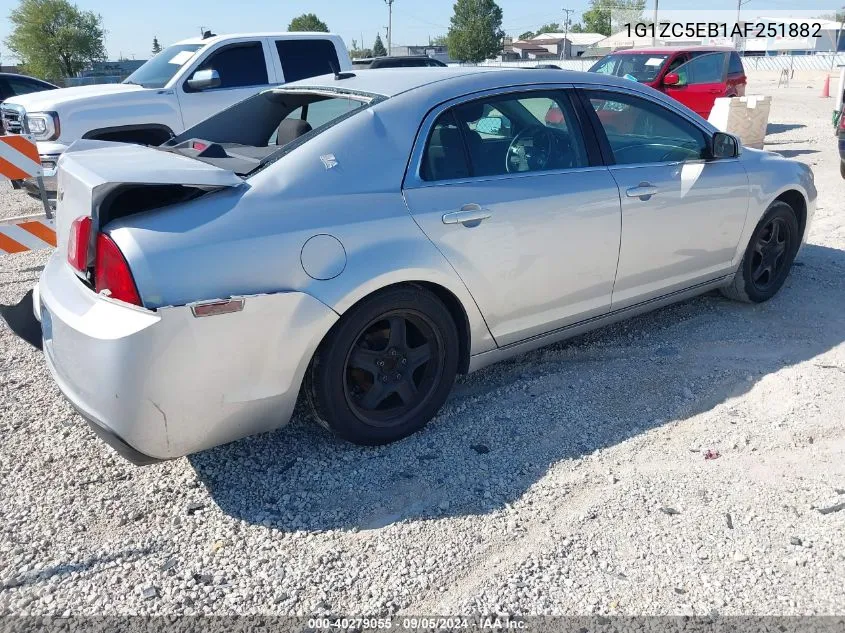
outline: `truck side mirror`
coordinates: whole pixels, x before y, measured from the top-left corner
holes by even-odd
[[[211,69],[204,70],[197,70],[187,82],[189,88],[193,90],[199,91],[212,88],[218,88],[221,84],[221,80],[218,71]]]

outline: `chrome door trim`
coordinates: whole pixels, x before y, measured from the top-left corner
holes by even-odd
[[[442,103],[429,110],[419,127],[402,183],[402,189],[414,189],[452,184],[471,183],[519,177],[550,175],[588,170],[607,169],[603,165],[554,170],[523,172],[516,174],[505,174],[433,181],[424,181],[421,176],[422,160],[426,144],[435,120],[446,110],[456,105],[493,96],[532,92],[542,92],[570,90],[575,87],[572,83],[546,83],[511,86],[469,93]],[[578,129],[583,137],[584,132]]]
[[[544,333],[485,352],[470,357],[469,373],[510,357],[538,349],[547,345],[579,335],[604,326],[687,299],[727,284],[734,278],[735,272],[709,280],[629,306],[615,310]]]

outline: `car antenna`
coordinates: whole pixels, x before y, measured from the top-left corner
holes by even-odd
[[[333,60],[329,60],[330,69],[334,75],[335,80],[340,80],[355,77],[355,74],[351,72],[341,72],[337,64]]]

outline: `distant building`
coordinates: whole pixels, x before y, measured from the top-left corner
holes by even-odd
[[[148,60],[125,60],[97,62],[92,63],[91,65],[80,73],[80,77],[128,76],[144,64]]]
[[[522,60],[537,60],[570,59],[577,58],[589,53],[595,46],[605,39],[603,35],[596,33],[569,33],[565,35],[561,33],[542,33],[528,40],[516,41],[505,47],[502,54],[503,61]]]
[[[146,62],[148,60],[124,60],[97,62],[92,63],[75,77],[68,77],[64,79],[63,83],[65,87],[86,85],[120,83]]]
[[[457,62],[449,57],[447,47],[442,45],[413,45],[409,46],[392,46],[390,50],[391,56],[426,56],[448,64]]]

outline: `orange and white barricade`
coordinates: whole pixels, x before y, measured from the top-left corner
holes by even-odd
[[[56,247],[55,226],[52,209],[48,202],[42,179],[42,169],[37,146],[30,136],[13,134],[0,137],[0,175],[15,181],[27,178],[36,178],[40,189],[45,211],[43,215],[24,216],[0,220],[0,254],[17,253]]]
[[[0,220],[0,254],[10,254],[50,248],[55,248],[56,242],[55,221],[41,214],[30,216],[24,216]]]

